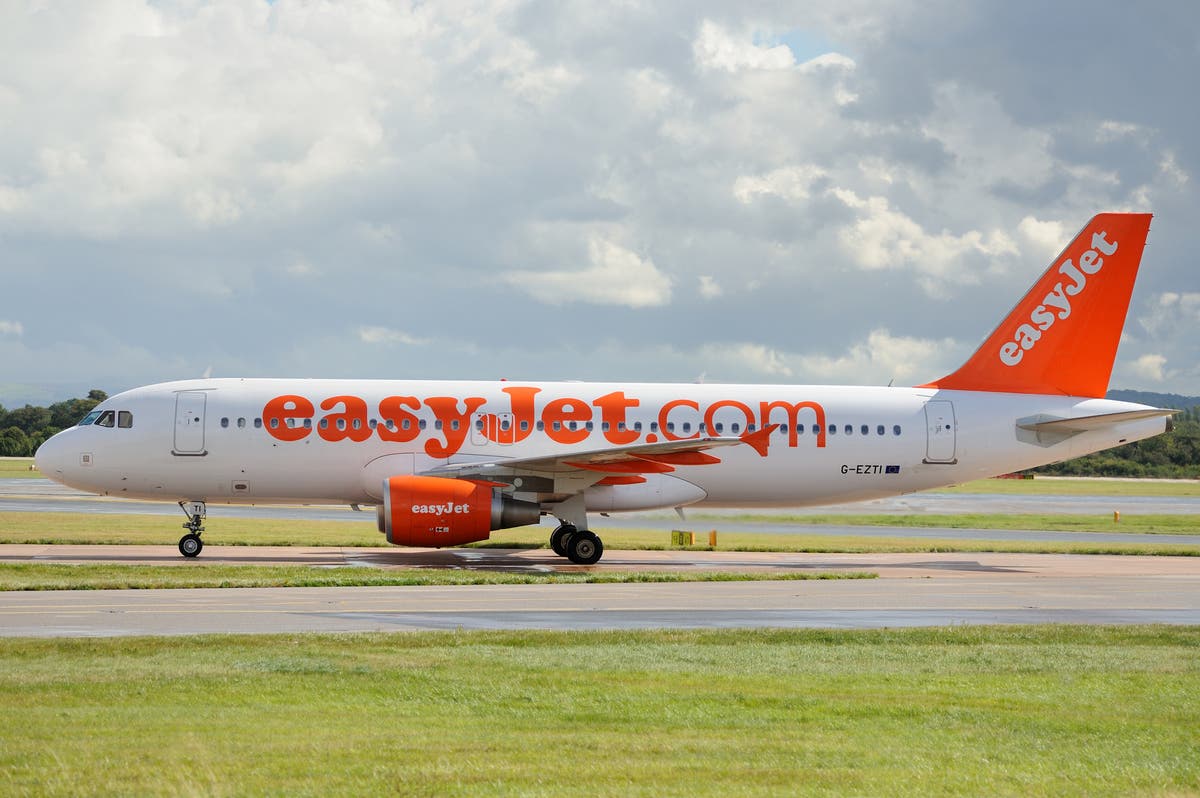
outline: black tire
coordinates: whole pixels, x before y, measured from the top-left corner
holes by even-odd
[[[592,565],[599,561],[603,553],[603,545],[598,536],[588,530],[581,530],[570,536],[566,543],[567,556],[573,563],[581,565]]]
[[[551,548],[557,556],[567,556],[566,542],[570,535],[574,534],[577,530],[573,525],[567,524],[562,524],[554,530],[550,537],[549,543]]]
[[[178,545],[179,551],[184,557],[191,558],[197,557],[200,553],[203,547],[203,543],[199,535],[193,533],[189,533],[181,538]]]

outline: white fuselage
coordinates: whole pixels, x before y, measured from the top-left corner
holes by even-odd
[[[1033,467],[1159,434],[1167,427],[1164,417],[1134,420],[1048,442],[1018,428],[1018,421],[1042,418],[1075,418],[1147,409],[1140,405],[1098,399],[934,389],[815,386],[336,380],[206,379],[146,386],[110,398],[96,409],[126,412],[127,426],[80,425],[57,434],[38,452],[38,463],[48,477],[83,490],[118,497],[234,503],[377,504],[384,478],[470,463],[493,464],[681,439],[739,437],[776,424],[761,446],[733,445],[709,451],[720,463],[675,466],[669,473],[650,474],[637,484],[592,485],[584,491],[587,510],[614,511],[701,504],[728,506],[801,506],[857,501],[900,494]]]

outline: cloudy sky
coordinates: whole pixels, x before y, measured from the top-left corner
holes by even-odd
[[[317,376],[913,384],[951,371],[978,345],[1072,235],[1098,210],[1152,211],[1156,214],[1112,386],[1200,394],[1200,194],[1200,6],[1193,2],[757,2],[638,0],[615,2],[422,2],[266,0],[0,0],[0,403],[10,406],[171,379],[202,376]]]

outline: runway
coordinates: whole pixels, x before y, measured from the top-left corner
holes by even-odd
[[[674,513],[653,512],[620,514],[596,519],[593,528],[601,533],[608,530],[681,527],[702,532],[714,528],[724,532],[745,532],[763,534],[835,535],[869,537],[1047,542],[1126,543],[1165,542],[1165,536],[1118,532],[1072,532],[1037,530],[949,529],[938,527],[888,527],[836,524],[798,524],[769,520],[745,520],[745,511],[702,508],[688,511],[690,520],[682,523]],[[1200,514],[1200,497],[1088,496],[1018,496],[983,494],[943,494],[928,492],[849,505],[815,508],[762,509],[763,516],[853,513],[890,515],[979,513],[986,514],[1099,513],[1107,515],[1116,509],[1126,516],[1153,514]],[[174,504],[98,497],[42,479],[0,479],[0,512],[70,512],[100,515],[123,514],[175,517],[181,514]],[[314,520],[375,524],[371,507],[362,512],[339,506],[259,506],[211,504],[208,509],[211,522],[240,518]],[[1193,535],[1171,535],[1171,544],[1200,546],[1200,533]]]
[[[875,628],[964,624],[1068,623],[1111,624],[1141,623],[1200,624],[1200,558],[1013,554],[890,554],[838,555],[617,551],[604,561],[607,569],[627,569],[864,570],[878,573],[880,579],[856,580],[419,587],[226,589],[0,592],[0,636],[68,637],[226,633],[401,631],[460,629],[543,629],[556,630],[759,627]],[[376,565],[370,558],[384,557],[383,567],[401,564],[392,550],[298,550],[285,556],[276,550],[216,552],[215,561],[263,561],[272,556],[329,566]],[[562,561],[545,551],[452,550],[461,567],[549,568]],[[0,559],[46,561],[47,549],[157,549],[161,552],[130,552],[130,559],[172,556],[167,547],[20,547],[4,546]],[[405,556],[426,562],[449,554],[416,552]]]

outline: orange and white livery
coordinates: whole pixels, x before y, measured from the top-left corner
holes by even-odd
[[[1168,431],[1172,411],[1104,399],[1150,222],[1150,214],[1102,214],[1093,218],[966,364],[947,377],[914,387],[253,379],[203,379],[151,385],[108,398],[80,423],[48,440],[37,452],[37,465],[50,479],[103,495],[178,502],[189,518],[179,548],[185,556],[197,556],[208,503],[327,503],[377,506],[379,529],[395,544],[438,548],[483,540],[499,529],[538,523],[545,514],[560,521],[549,538],[553,551],[583,565],[598,561],[604,546],[588,525],[588,514],[704,505],[729,507],[822,505],[890,496],[1043,465]]]

